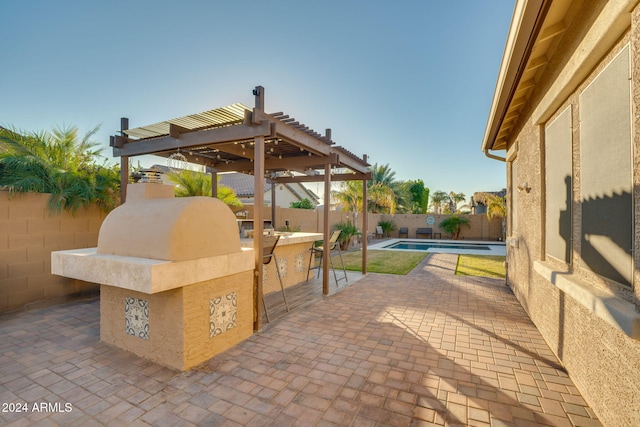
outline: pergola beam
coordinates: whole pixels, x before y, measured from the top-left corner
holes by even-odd
[[[235,142],[233,143],[227,143],[216,145],[215,148],[222,152],[235,155],[241,157],[248,159],[253,163],[254,156],[253,147],[250,143],[246,142]],[[253,165],[249,168],[252,169]]]
[[[206,145],[245,140],[250,140],[262,136],[269,136],[271,133],[271,126],[269,122],[263,121],[258,125],[250,125],[240,124],[236,125],[180,134],[178,139],[171,136],[165,136],[157,138],[132,141],[125,144],[120,148],[114,146],[113,151],[114,157],[143,155],[148,154],[154,154],[158,152],[182,149],[186,149]]]
[[[187,151],[181,151],[181,153],[187,160],[187,162],[192,163],[199,164],[206,167],[213,168],[217,168],[215,160],[208,155],[196,153],[190,153]],[[176,152],[172,150],[173,151],[159,152],[155,152],[151,154],[161,157],[168,158]]]
[[[325,180],[324,175],[320,174],[320,175],[309,176],[285,177],[281,177],[273,178],[274,182],[281,183],[322,182]],[[341,181],[364,180],[369,180],[373,178],[370,172],[366,174],[355,174],[351,173],[341,174],[331,174],[331,181]]]
[[[179,138],[180,134],[184,134],[190,132],[190,130],[188,129],[172,123],[170,123],[169,126],[169,135],[174,138]]]
[[[295,127],[273,118],[271,115],[259,110],[254,110],[253,115],[255,120],[264,121],[262,120],[267,120],[275,125],[275,134],[280,138],[284,139],[289,143],[318,155],[325,156],[331,154],[331,146],[315,137]]]
[[[319,158],[315,156],[301,156],[290,158],[292,157],[280,159],[275,156],[269,156],[265,158],[265,170],[303,170],[309,168],[317,169],[319,167],[324,167],[325,164],[338,165],[339,157],[335,153],[323,158]],[[215,166],[220,172],[231,171],[253,171],[253,161],[237,161],[227,164],[221,163]],[[226,151],[224,148],[220,151]]]
[[[340,156],[341,165],[361,174],[366,174],[371,172],[368,166],[365,166],[354,159],[347,156]]]

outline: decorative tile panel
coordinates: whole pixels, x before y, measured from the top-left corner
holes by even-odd
[[[300,253],[295,255],[295,267],[294,269],[296,273],[299,273],[304,272],[305,268],[305,253]]]
[[[283,258],[278,258],[278,263],[280,275],[283,278],[287,277],[288,273],[288,259],[285,257],[281,257]]]
[[[130,297],[125,297],[125,333],[145,340],[149,340],[149,301]]]
[[[236,292],[232,292],[219,298],[210,299],[210,339],[237,326],[237,296]]]

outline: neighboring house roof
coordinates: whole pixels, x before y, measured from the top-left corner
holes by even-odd
[[[219,183],[233,189],[238,197],[252,197],[254,194],[254,176],[240,173],[225,173],[217,175],[220,177]],[[264,192],[271,190],[271,184],[266,178],[264,181]]]
[[[284,184],[287,188],[301,200],[305,198],[309,199],[313,204],[318,204],[320,200],[318,196],[311,190],[306,187],[300,183],[292,183],[290,184]]]
[[[507,192],[506,188],[499,191],[476,192],[474,194],[471,198],[471,206],[474,207],[478,205],[485,205],[486,199],[485,195],[493,195],[499,197],[506,197]]]
[[[220,184],[227,186],[233,189],[238,197],[254,197],[254,177],[250,175],[234,172],[232,173],[224,173],[219,175],[220,179]],[[319,198],[317,195],[300,183],[288,183],[282,184],[293,194],[300,200],[306,198],[317,205]],[[271,190],[272,186],[271,182],[267,179],[264,180],[264,191],[267,192]]]
[[[254,195],[254,176],[235,172],[230,173],[223,173],[218,175],[220,184],[233,189],[237,197],[242,198],[252,198]],[[317,205],[319,198],[317,195],[300,183],[296,183],[290,184],[288,183],[283,185],[293,194],[300,199],[306,198]],[[165,174],[173,169],[163,165],[155,164],[150,168]],[[265,193],[271,190],[272,184],[268,179],[264,179],[264,189]]]
[[[489,150],[505,150],[519,128],[521,115],[525,110],[531,108],[530,104],[536,86],[545,80],[541,77],[561,46],[559,42],[571,21],[583,5],[583,1],[569,0],[518,0],[515,7],[482,144],[483,151],[490,157],[497,157],[488,153]],[[600,14],[602,18],[597,26],[606,30],[584,39],[574,50],[569,65],[562,70],[548,91],[559,94],[571,94],[586,77],[614,41],[618,39],[630,25],[630,11],[638,0],[622,0],[606,3]],[[554,113],[565,98],[561,96],[554,96],[544,100],[535,106],[532,118],[535,123],[544,122]]]

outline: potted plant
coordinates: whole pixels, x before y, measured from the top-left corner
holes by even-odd
[[[378,224],[382,229],[383,233],[385,237],[389,237],[391,232],[397,229],[396,224],[392,221],[379,221]]]
[[[336,224],[334,228],[342,232],[339,239],[340,245],[341,250],[347,250],[354,236],[361,236],[361,233],[355,225],[352,222],[349,221],[345,222],[340,222]]]
[[[452,216],[442,221],[439,225],[444,230],[451,235],[452,239],[458,240],[462,225],[467,225],[465,226],[470,227],[470,219],[456,215],[452,215]]]

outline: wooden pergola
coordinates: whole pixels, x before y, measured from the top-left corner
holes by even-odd
[[[366,210],[367,190],[365,181],[372,178],[366,155],[361,158],[334,143],[328,128],[323,136],[281,112],[268,114],[264,110],[264,88],[258,85],[253,91],[256,106],[252,109],[241,104],[233,105],[129,130],[128,118],[121,118],[121,134],[111,137],[110,144],[113,148],[113,156],[121,158],[121,200],[125,202],[129,173],[129,157],[151,154],[166,157],[179,153],[192,163],[203,165],[212,175],[212,196],[217,196],[217,173],[231,171],[251,174],[255,176],[254,195],[254,235],[255,267],[257,272],[262,272],[264,216],[264,178],[270,179],[274,184],[297,182],[324,182],[324,218],[323,233],[325,242],[330,241],[329,214],[331,186],[331,181],[363,180],[363,234],[367,231],[368,221]],[[255,330],[260,330],[262,326],[262,274],[255,274],[256,305]],[[329,294],[329,257],[323,257],[323,294]],[[362,274],[366,274],[367,238],[362,238]],[[272,223],[276,227],[275,200],[272,200]]]

